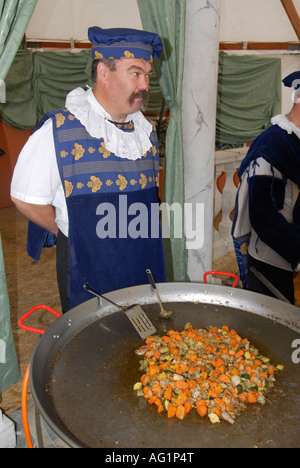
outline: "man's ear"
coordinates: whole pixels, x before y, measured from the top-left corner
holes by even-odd
[[[109,75],[110,71],[108,67],[103,62],[99,62],[97,66],[97,75],[100,80],[105,83],[107,82]]]

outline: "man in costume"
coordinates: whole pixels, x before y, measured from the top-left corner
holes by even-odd
[[[300,179],[300,105],[298,97],[300,90],[300,72],[296,72],[283,79],[284,85],[294,89],[294,106],[289,114],[275,116],[272,120],[272,125],[254,141],[239,170],[240,185],[237,193],[235,215],[232,231],[233,239],[242,282],[245,288],[268,295],[275,295],[253,274],[253,268],[264,276],[284,297],[294,304],[294,274],[300,270],[300,199],[299,195]]]
[[[17,208],[29,219],[28,240],[28,252],[34,259],[39,259],[43,246],[57,245],[57,275],[63,313],[92,297],[83,287],[85,283],[101,293],[147,283],[146,269],[150,267],[157,282],[165,282],[165,270],[161,236],[159,226],[158,193],[159,159],[156,132],[140,110],[147,97],[153,58],[159,57],[163,46],[158,35],[144,31],[129,29],[105,29],[93,26],[89,31],[89,39],[92,43],[92,75],[94,82],[93,89],[76,88],[67,95],[65,108],[48,113],[25,145],[17,161],[11,185],[11,197]]]

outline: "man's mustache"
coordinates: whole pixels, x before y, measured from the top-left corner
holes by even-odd
[[[129,104],[132,105],[135,99],[138,99],[142,97],[144,105],[147,101],[149,96],[147,91],[146,90],[142,90],[135,93],[132,93],[129,99]]]

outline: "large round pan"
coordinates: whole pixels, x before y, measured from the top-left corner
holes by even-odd
[[[252,406],[239,416],[233,426],[225,422],[215,425],[195,414],[189,414],[183,422],[176,419],[167,420],[165,413],[158,414],[143,398],[138,398],[133,390],[134,383],[140,379],[139,358],[134,351],[143,343],[126,316],[107,302],[94,298],[75,308],[56,320],[40,339],[31,358],[29,381],[34,401],[42,416],[59,437],[72,447],[144,447],[148,448],[163,447],[167,448],[228,447],[300,447],[300,375],[296,349],[300,334],[300,309],[279,300],[237,289],[206,284],[182,283],[158,284],[163,302],[168,303],[167,308],[175,312],[170,320],[158,318],[159,307],[151,287],[147,285],[109,293],[108,298],[121,305],[141,304],[161,335],[171,328],[181,330],[188,321],[196,327],[228,325],[244,336],[274,363],[284,365],[284,371],[277,374],[277,381],[269,393],[266,405]]]

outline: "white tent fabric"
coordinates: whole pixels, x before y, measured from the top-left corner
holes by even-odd
[[[26,36],[28,41],[67,41],[88,42],[87,31],[90,26],[97,25],[103,27],[129,27],[143,29],[136,0],[50,0],[38,0],[36,7],[27,29]],[[221,0],[220,42],[298,42],[298,39],[280,0]],[[282,73],[283,77],[300,68],[300,52],[285,53],[281,51],[252,51],[230,51],[234,54],[268,55],[282,58]],[[292,103],[290,90],[283,88],[283,112],[289,112]],[[209,0],[199,0],[199,8],[207,8]],[[300,16],[300,0],[293,0],[295,6]]]
[[[298,42],[297,36],[282,5],[281,0],[221,0],[221,21],[220,42]],[[293,0],[295,8],[300,16],[300,0]]]
[[[142,28],[139,12],[136,0],[50,0],[38,0],[37,5],[26,32],[27,39],[31,41],[38,40],[47,40],[54,41],[58,40],[69,41],[73,40],[87,42],[87,30],[89,26],[98,25],[104,27],[123,27]],[[297,37],[280,0],[221,0],[220,42],[291,42],[298,41]],[[209,0],[199,0],[199,9],[208,7]],[[293,0],[297,10],[300,16],[300,0]]]
[[[35,11],[27,28],[26,35],[28,41],[42,40],[53,41],[69,41],[88,42],[87,30],[91,26],[98,26],[106,28],[121,27],[126,27],[139,29],[143,29],[136,0],[50,0],[38,0]]]

